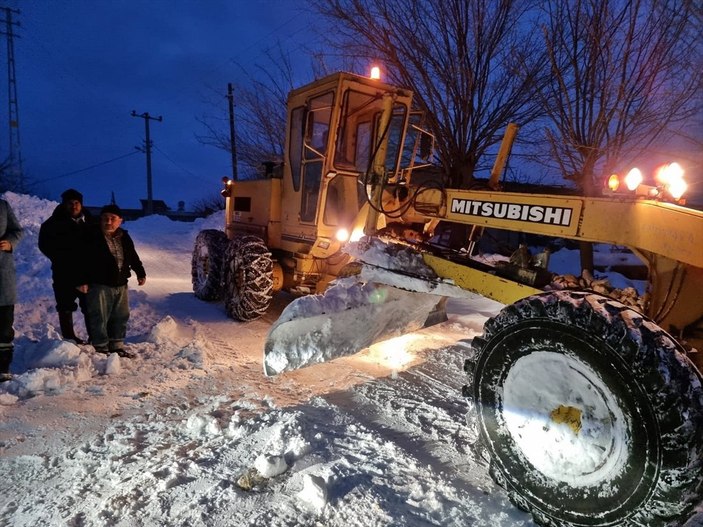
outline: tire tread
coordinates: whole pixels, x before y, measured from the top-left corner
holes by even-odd
[[[676,519],[687,513],[702,499],[700,483],[703,479],[703,392],[700,374],[685,355],[684,351],[670,335],[635,310],[609,298],[586,292],[558,291],[525,298],[505,308],[495,316],[485,322],[483,336],[474,339],[475,357],[479,357],[498,333],[519,320],[532,319],[549,319],[576,326],[586,331],[596,332],[631,365],[633,373],[647,390],[652,407],[660,427],[662,456],[661,469],[652,495],[637,509],[629,512],[617,525],[633,527],[637,525],[660,526],[676,525]],[[529,511],[538,524],[556,527],[576,527],[580,525],[549,516],[531,504],[506,482],[506,478],[491,461],[491,474],[496,483],[505,488],[512,502],[522,509]],[[476,394],[476,385],[480,380],[470,379]],[[481,433],[484,444],[490,441]]]
[[[225,309],[229,317],[242,321],[250,321],[259,318],[265,314],[272,300],[273,288],[273,263],[270,252],[261,238],[253,235],[242,234],[234,237],[227,247],[225,255]],[[243,273],[243,286],[238,288],[236,282],[237,273]]]
[[[191,266],[191,275],[194,295],[198,298],[207,301],[214,301],[221,300],[223,295],[222,281],[223,275],[223,258],[228,240],[224,232],[216,229],[207,229],[199,232],[196,238],[192,255]],[[207,248],[209,264],[209,271],[203,281],[201,252],[203,248]]]

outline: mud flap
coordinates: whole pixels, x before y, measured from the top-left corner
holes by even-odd
[[[264,354],[264,372],[268,376],[341,357],[354,354],[374,343],[422,328],[430,314],[442,298],[434,294],[405,291],[391,286],[370,282],[363,284],[353,279],[339,280],[323,294],[298,298],[286,308],[268,333]]]

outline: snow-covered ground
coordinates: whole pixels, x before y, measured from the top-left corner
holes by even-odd
[[[262,352],[267,330],[292,298],[280,293],[266,318],[245,324],[228,320],[221,304],[198,301],[191,292],[190,255],[198,230],[223,226],[222,214],[192,223],[181,223],[154,216],[125,224],[147,269],[147,284],[139,289],[134,278],[130,282],[131,315],[126,346],[138,356],[132,359],[94,354],[89,346],[76,346],[59,338],[48,260],[37,250],[37,231],[57,203],[25,195],[5,194],[26,231],[15,255],[18,272],[19,301],[16,307],[14,380],[0,386],[0,526],[196,526],[200,525],[333,526],[534,526],[529,516],[513,506],[489,477],[487,465],[474,446],[476,435],[460,389],[465,381],[461,366],[485,320],[502,306],[480,297],[449,301],[449,322],[376,345],[363,353],[270,378],[262,374]],[[86,334],[79,314],[76,326],[78,334]]]

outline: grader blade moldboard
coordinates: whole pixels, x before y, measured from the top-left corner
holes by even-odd
[[[314,295],[298,298],[287,307],[268,333],[264,354],[264,372],[269,376],[356,353],[377,342],[416,330],[422,327],[441,297],[433,294],[406,291],[391,286],[368,282],[363,284],[351,279],[345,279],[328,288],[324,295]]]

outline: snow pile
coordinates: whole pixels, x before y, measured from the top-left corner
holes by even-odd
[[[449,323],[381,343],[353,357],[270,378],[261,375],[262,350],[268,330],[285,303],[284,296],[274,298],[273,312],[257,322],[236,323],[228,319],[221,304],[198,301],[191,292],[190,255],[198,230],[223,227],[222,213],[191,223],[178,223],[156,215],[126,224],[148,273],[143,289],[130,282],[130,319],[125,347],[137,356],[133,359],[94,354],[90,346],[76,346],[59,338],[48,262],[36,249],[38,226],[57,203],[10,193],[5,194],[27,231],[16,252],[20,301],[16,304],[14,380],[0,385],[0,524],[21,527],[41,525],[150,526],[266,525],[270,527],[375,525],[509,527],[534,526],[529,516],[512,505],[504,492],[492,483],[485,462],[476,448],[476,421],[460,391],[466,377],[462,370],[472,339],[481,333],[483,322],[502,307],[480,296],[449,300]],[[355,346],[362,344],[370,322],[346,310],[332,334],[349,336]],[[380,286],[365,293],[383,295],[389,316],[403,320],[413,305]],[[327,306],[309,306],[297,313],[308,318],[327,317]],[[409,358],[402,367],[390,361],[399,354]],[[85,334],[80,314],[75,317],[78,334]],[[339,291],[353,299],[358,292]]]
[[[347,243],[344,247],[343,251],[356,259],[389,270],[397,270],[404,274],[429,279],[438,278],[434,271],[425,264],[421,254],[410,247],[397,243],[386,243],[377,238],[362,237],[359,241]]]
[[[609,247],[601,244],[594,244],[594,262],[597,267],[603,267],[607,269],[612,266],[642,266],[642,262],[632,253],[616,252],[611,251]],[[563,275],[571,274],[579,275],[580,263],[580,251],[576,249],[568,249],[564,248],[550,255],[549,269],[557,274]],[[620,273],[608,269],[607,276],[602,273],[596,273],[595,278],[603,279],[607,277],[609,284],[614,288],[621,289],[634,288],[640,296],[646,292],[646,281],[629,278]]]
[[[322,477],[311,474],[305,474],[303,481],[303,489],[298,494],[301,500],[308,504],[317,511],[321,511],[327,503],[327,486],[326,482]]]
[[[361,307],[381,301],[375,286],[360,282],[354,277],[337,279],[324,293],[300,297],[286,307],[279,318],[279,322],[286,322],[301,317],[309,317],[326,314],[335,314],[350,309]]]
[[[285,472],[289,468],[283,456],[263,453],[258,456],[254,462],[254,467],[261,476],[265,478],[273,478]]]

